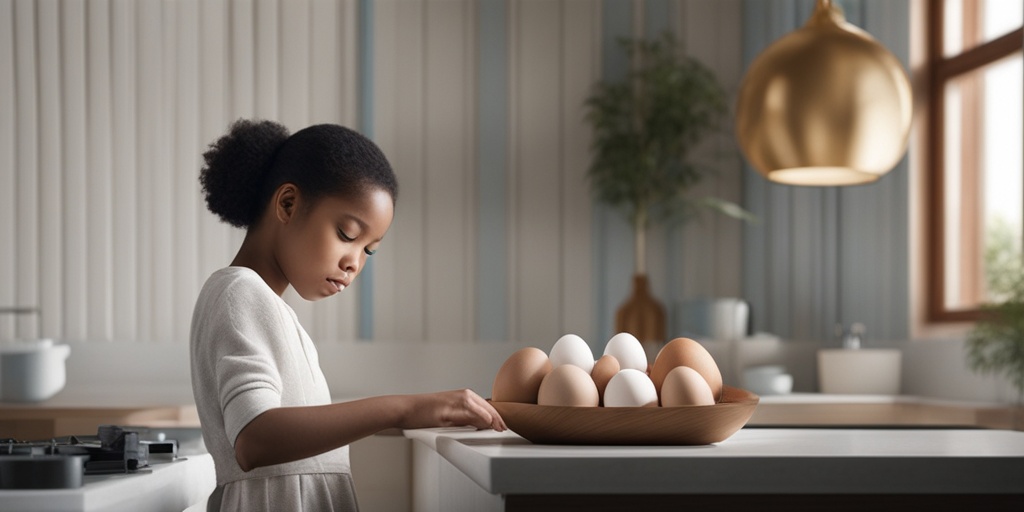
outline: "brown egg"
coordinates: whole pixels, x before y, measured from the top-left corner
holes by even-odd
[[[656,387],[660,391],[666,376],[670,371],[679,366],[687,366],[697,371],[708,383],[716,402],[720,400],[723,387],[723,382],[720,370],[709,352],[697,341],[687,338],[676,338],[664,346],[659,352],[651,369],[651,377]]]
[[[662,407],[670,407],[690,405],[714,405],[715,401],[710,387],[707,382],[698,372],[687,366],[678,366],[670,371],[666,376],[660,389],[661,403]]]
[[[552,370],[542,381],[538,395],[538,404],[556,406],[583,406],[596,407],[599,403],[599,395],[596,385],[588,373],[579,367],[572,365],[560,365]]]
[[[618,361],[614,356],[609,355],[605,355],[597,360],[591,373],[591,376],[598,390],[600,399],[603,401],[604,392],[608,383],[612,377],[620,371],[620,365]]]
[[[492,400],[504,402],[515,402],[536,404],[540,386],[546,375],[551,372],[552,368],[547,354],[540,349],[533,347],[528,347],[519,350],[512,354],[502,365],[496,375],[492,389]]]

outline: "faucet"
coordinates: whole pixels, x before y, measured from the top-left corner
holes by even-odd
[[[863,337],[866,331],[865,324],[858,322],[853,322],[847,331],[841,323],[837,323],[835,330],[837,337],[841,338],[842,348],[845,349],[855,350],[861,348]]]

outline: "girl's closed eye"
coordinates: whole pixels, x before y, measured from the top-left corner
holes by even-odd
[[[339,237],[344,241],[348,243],[354,242],[358,236],[351,236],[347,234],[344,230],[339,228],[338,231]],[[363,249],[363,250],[366,255],[369,256],[376,254],[377,248],[371,249],[367,247]]]

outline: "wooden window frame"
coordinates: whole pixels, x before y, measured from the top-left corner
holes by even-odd
[[[956,310],[946,308],[945,255],[945,183],[946,179],[945,160],[945,88],[948,83],[967,73],[978,69],[1024,49],[1024,27],[949,57],[944,56],[944,0],[930,0],[927,4],[928,114],[927,150],[926,155],[929,171],[928,212],[928,255],[927,318],[929,322],[969,322],[978,320],[982,314],[979,308]],[[974,233],[973,238],[980,239],[980,233]],[[973,208],[975,216],[980,215],[977,208]]]

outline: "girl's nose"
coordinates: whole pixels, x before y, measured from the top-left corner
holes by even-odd
[[[349,274],[353,277],[358,273],[360,267],[359,256],[350,253],[346,253],[339,262],[339,267],[345,272]]]

